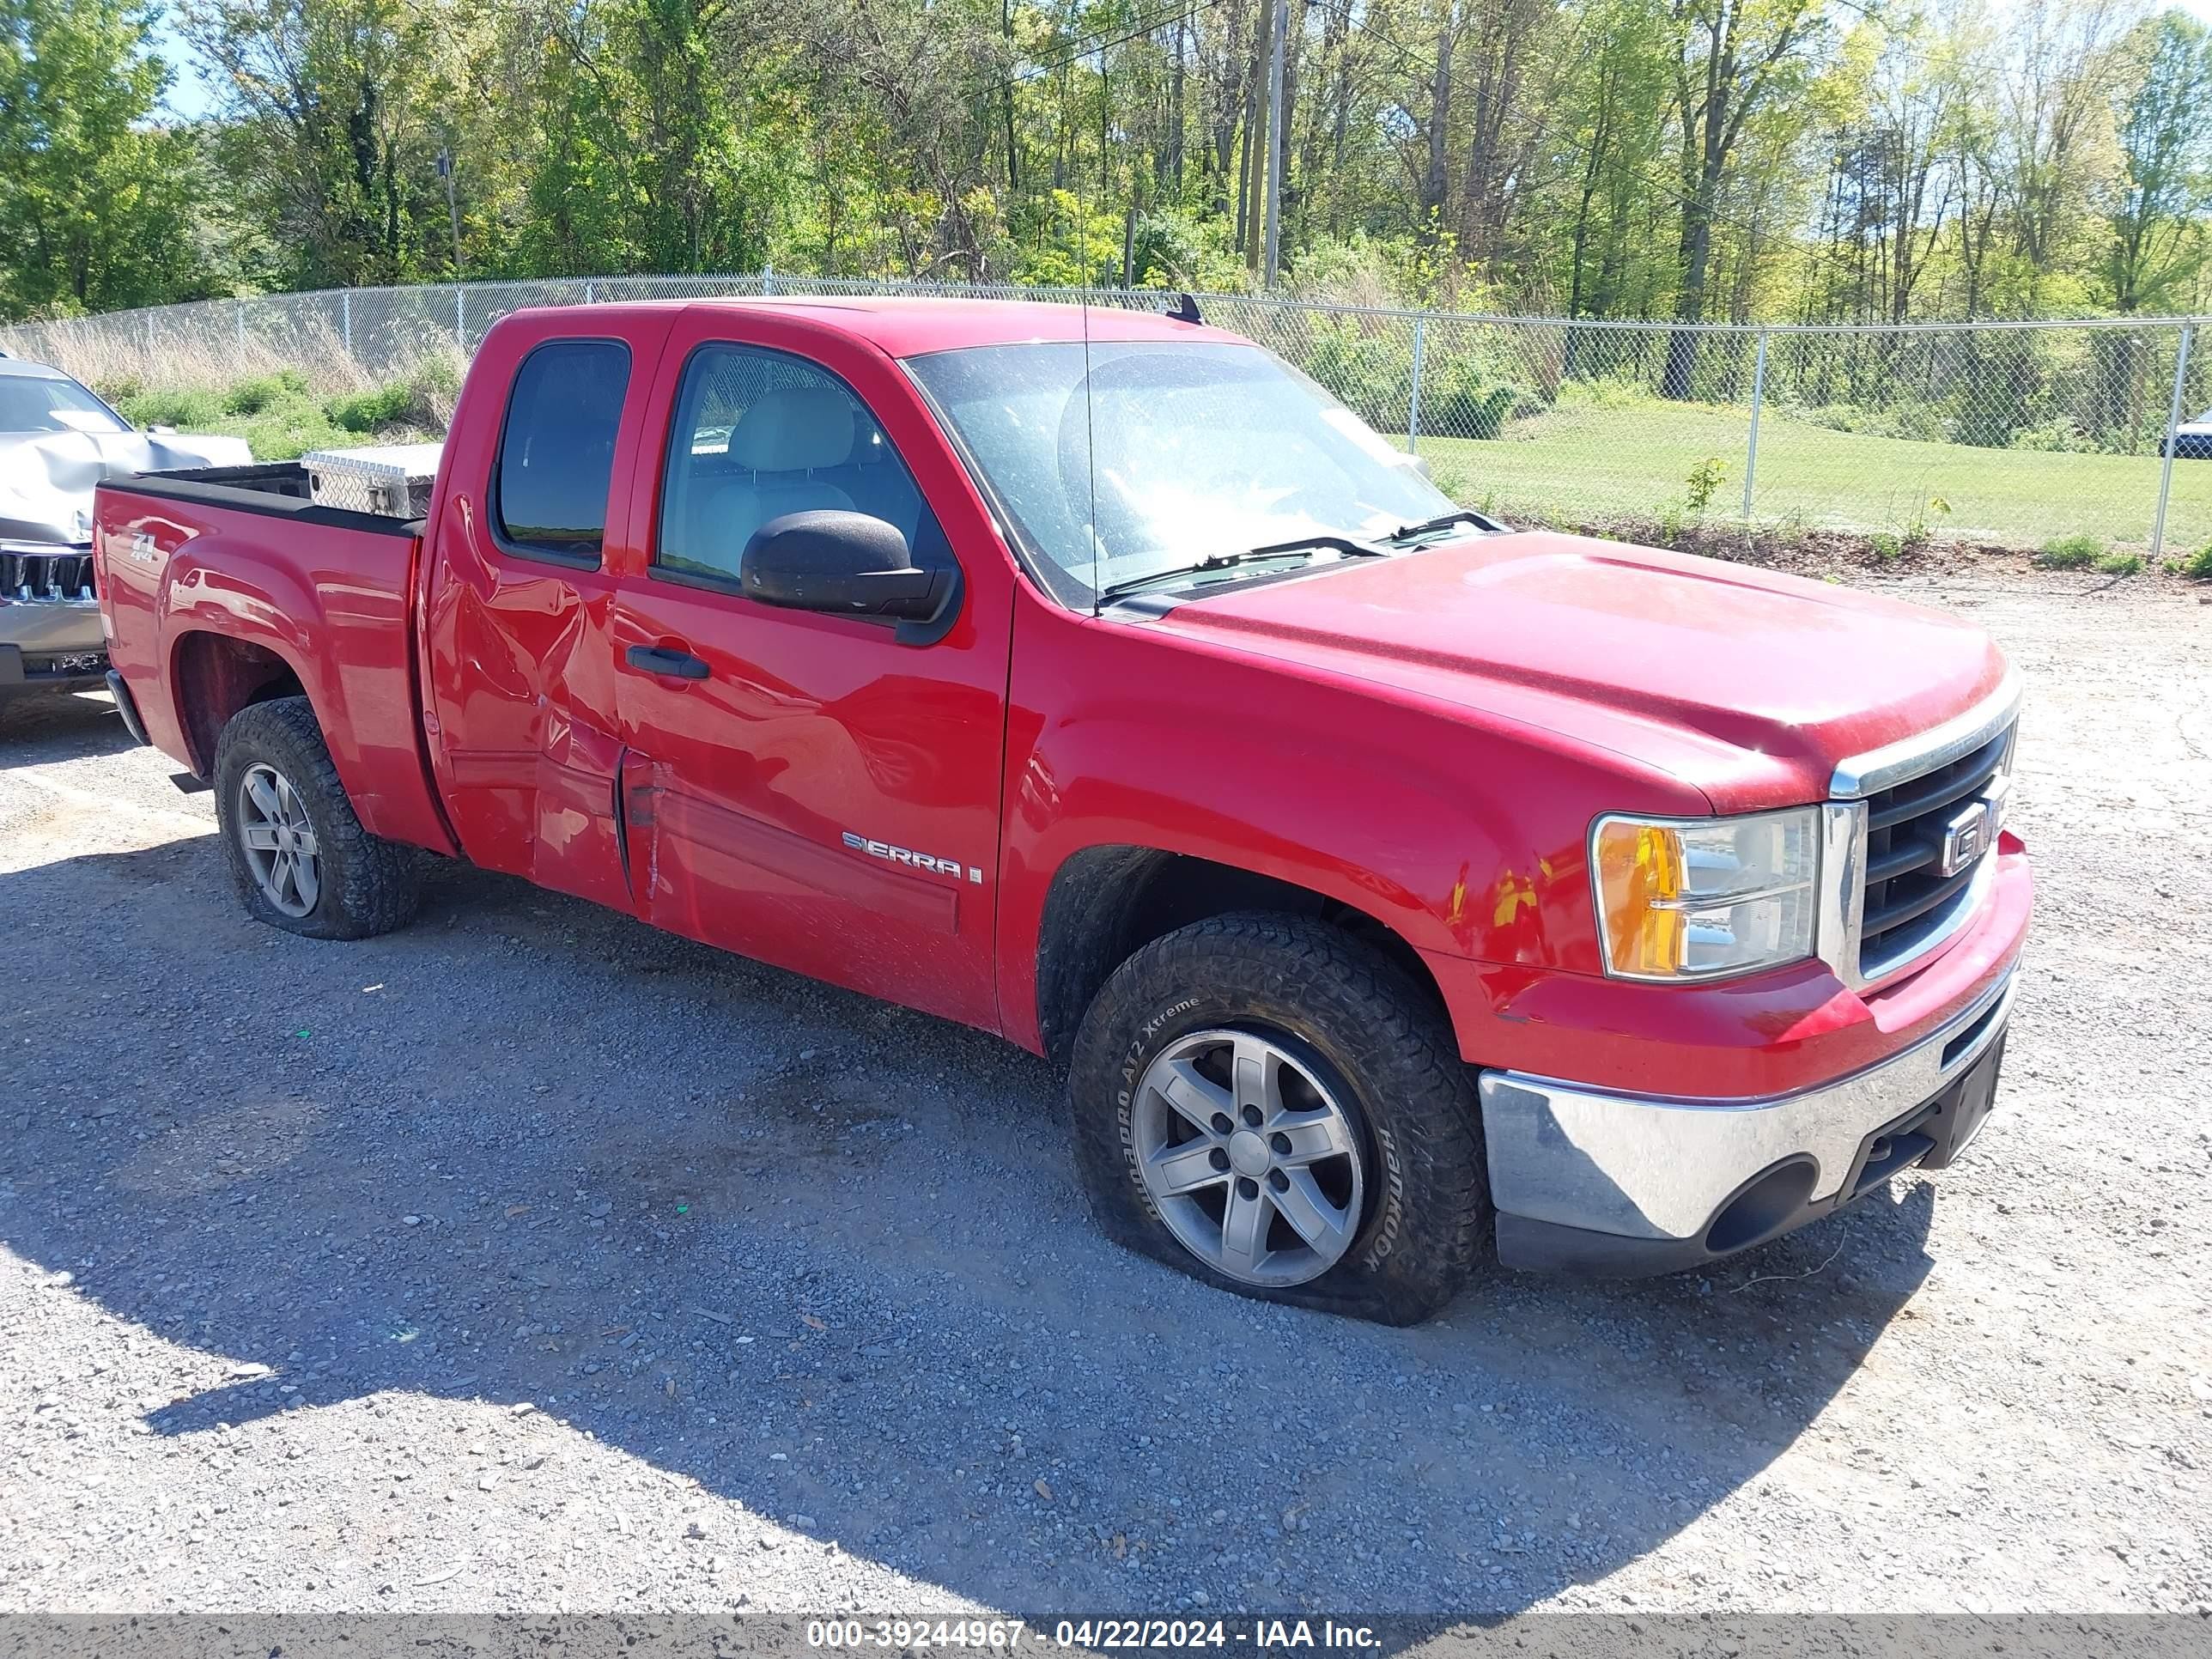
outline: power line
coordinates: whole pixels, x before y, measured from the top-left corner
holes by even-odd
[[[1064,52],[1060,56],[1036,64],[1007,78],[1012,83],[1019,84],[1039,79],[1085,58],[1146,37],[1160,28],[1197,17],[1225,3],[1225,0],[1200,0],[1199,3],[1177,12],[1166,13],[1142,22],[1127,33],[1109,38],[1097,38]]]

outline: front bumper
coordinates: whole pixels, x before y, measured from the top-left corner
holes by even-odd
[[[0,695],[43,690],[64,690],[100,684],[106,664],[104,631],[97,600],[82,599],[15,601],[0,605]]]
[[[1509,1071],[1486,1071],[1479,1081],[1501,1259],[1508,1266],[1633,1276],[1691,1267],[1761,1243],[1826,1215],[1912,1165],[1938,1169],[1954,1159],[1980,1127],[1992,1101],[2014,982],[2009,970],[1931,1033],[1887,1060],[1832,1083],[1754,1100],[1636,1097]]]

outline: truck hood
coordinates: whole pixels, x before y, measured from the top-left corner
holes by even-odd
[[[71,432],[66,433],[0,433],[0,540],[80,544],[88,539],[94,489],[101,480],[141,471],[244,464],[252,459],[246,442],[238,438],[187,434]]]
[[[1877,595],[1706,558],[1548,532],[1516,532],[1342,566],[1178,605],[1156,624],[1199,641],[1246,650],[1482,719],[1532,727],[1702,790],[1717,811],[1745,811],[1821,799],[1838,761],[1931,728],[1994,692],[2007,670],[1988,635],[1956,617]]]

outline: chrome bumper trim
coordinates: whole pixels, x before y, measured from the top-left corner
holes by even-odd
[[[1634,1097],[1511,1072],[1485,1071],[1479,1084],[1493,1198],[1500,1212],[1597,1232],[1644,1238],[1689,1239],[1702,1235],[1719,1209],[1748,1181],[1784,1158],[1810,1157],[1818,1170],[1809,1201],[1832,1198],[1848,1176],[1867,1136],[1929,1099],[1982,1055],[2002,1033],[2009,1014],[2015,976],[2009,973],[1932,1034],[1896,1056],[1844,1079],[1800,1093],[1753,1099]],[[1946,1049],[1978,1024],[1967,1041],[1946,1059]]]
[[[2008,666],[1998,688],[1980,703],[1937,726],[1840,761],[1832,770],[1829,793],[1832,799],[1853,799],[1872,795],[1973,752],[2017,718],[2022,698],[2022,682],[2017,671]]]
[[[105,635],[97,599],[16,601],[0,606],[0,645],[17,645],[26,655],[63,655],[105,652]]]

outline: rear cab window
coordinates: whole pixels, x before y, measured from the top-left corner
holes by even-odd
[[[595,339],[550,341],[531,350],[516,372],[510,392],[495,471],[490,518],[496,539],[505,550],[556,562],[596,567],[605,539],[615,450],[630,371],[630,349],[621,342]]]

